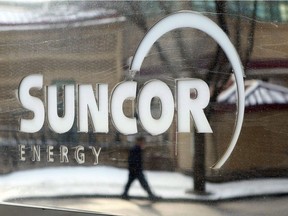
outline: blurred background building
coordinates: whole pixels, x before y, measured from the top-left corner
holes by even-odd
[[[47,144],[58,146],[63,145],[76,146],[80,144],[85,146],[92,145],[102,147],[100,165],[109,165],[119,167],[127,167],[128,148],[133,144],[135,136],[125,136],[118,133],[110,121],[110,129],[108,134],[94,134],[91,127],[89,133],[78,133],[76,127],[77,118],[72,130],[65,134],[59,135],[51,131],[46,123],[40,133],[28,134],[18,132],[20,117],[32,117],[31,113],[21,107],[17,99],[17,90],[20,82],[27,75],[39,73],[44,75],[44,85],[59,85],[59,114],[63,113],[63,94],[61,86],[68,84],[84,84],[109,83],[109,93],[117,83],[129,78],[129,63],[139,43],[147,31],[153,24],[164,16],[179,10],[188,9],[201,12],[216,22],[230,38],[241,58],[246,75],[246,113],[243,129],[238,143],[231,157],[221,170],[217,171],[209,169],[224,152],[232,135],[237,110],[232,69],[224,53],[214,41],[202,32],[190,29],[177,30],[165,35],[155,44],[145,60],[140,73],[134,78],[139,84],[139,88],[147,81],[154,78],[164,80],[174,92],[174,79],[181,77],[194,77],[206,80],[211,90],[211,103],[205,111],[215,133],[203,136],[193,132],[186,134],[176,134],[175,121],[167,132],[159,136],[153,137],[143,131],[139,125],[140,134],[146,136],[145,169],[177,171],[201,176],[211,181],[222,181],[256,177],[287,176],[288,160],[287,144],[288,60],[287,32],[288,12],[288,3],[271,1],[209,1],[205,2],[191,1],[178,2],[148,1],[142,2],[78,1],[0,1],[0,74],[1,78],[0,107],[0,143],[1,147],[0,158],[0,170],[3,174],[16,170],[50,166],[64,166],[58,162],[48,164],[43,157],[41,163],[19,162],[17,144],[25,144],[28,150],[35,144],[41,145],[41,150],[45,153]],[[155,99],[151,105],[153,115],[158,116],[161,103]],[[124,111],[127,116],[136,116],[129,101],[124,106]],[[44,91],[31,92],[44,100]],[[87,155],[88,165],[92,165],[92,155]]]

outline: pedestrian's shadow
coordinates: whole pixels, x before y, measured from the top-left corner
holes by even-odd
[[[141,201],[141,202],[134,200],[135,201],[130,201],[132,202],[136,205],[142,210],[144,210],[142,211],[148,214],[146,215],[153,216],[162,216],[162,214],[154,208],[154,204],[156,203],[146,200],[148,201]]]

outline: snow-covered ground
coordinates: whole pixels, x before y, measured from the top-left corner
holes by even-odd
[[[15,172],[10,174],[4,175],[0,177],[0,201],[18,198],[33,197],[48,197],[84,195],[98,195],[117,196],[121,194],[128,177],[128,171],[124,169],[105,166],[95,166],[93,167],[66,167],[46,168]],[[152,189],[156,194],[162,196],[163,199],[180,199],[203,200],[212,200],[227,199],[250,196],[288,193],[288,179],[263,179],[231,182],[218,184],[212,183],[207,183],[207,195],[188,194],[186,191],[192,188],[192,178],[176,172],[152,171],[146,171],[145,174]],[[141,187],[138,181],[134,181],[129,194],[132,196],[147,196]]]

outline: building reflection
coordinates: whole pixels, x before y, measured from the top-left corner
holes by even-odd
[[[128,149],[133,145],[138,135],[144,136],[147,144],[144,151],[144,170],[178,172],[193,176],[197,175],[195,161],[198,153],[195,149],[196,144],[203,146],[201,157],[196,159],[203,162],[204,181],[216,182],[263,177],[287,177],[288,163],[286,145],[288,127],[286,122],[288,98],[287,79],[287,2],[231,2],[227,3],[203,2],[141,2],[94,2],[89,1],[68,3],[51,1],[50,3],[38,3],[34,5],[16,4],[1,2],[1,6],[6,12],[0,14],[0,67],[1,71],[0,114],[0,174],[7,174],[15,171],[49,167],[78,166],[77,161],[73,159],[75,147],[82,145],[85,149],[85,166],[93,166],[94,158],[89,146],[101,147],[101,154],[98,165],[113,168],[127,168]],[[221,170],[216,171],[209,168],[220,158],[230,141],[235,121],[237,93],[231,73],[231,67],[226,57],[213,40],[199,31],[186,29],[168,33],[155,44],[146,59],[140,73],[135,76],[140,88],[149,79],[161,79],[174,91],[175,79],[181,77],[193,77],[205,80],[211,89],[211,105],[205,110],[214,133],[204,135],[199,143],[199,137],[192,128],[191,133],[176,134],[176,118],[167,133],[157,136],[151,136],[138,125],[139,134],[127,136],[120,134],[109,121],[109,134],[94,134],[90,124],[89,133],[78,133],[77,128],[77,118],[72,129],[67,133],[59,135],[53,132],[46,123],[40,132],[33,134],[19,133],[19,117],[31,118],[33,114],[22,108],[16,96],[19,84],[25,76],[35,73],[44,74],[44,85],[58,85],[58,114],[63,116],[63,85],[107,83],[109,87],[109,95],[117,83],[131,78],[128,70],[130,58],[149,27],[163,16],[175,11],[187,8],[200,11],[219,24],[229,36],[239,53],[246,72],[246,110],[244,124],[240,139],[230,159]],[[125,115],[129,117],[137,117],[136,107],[133,101],[126,101],[123,107]],[[161,102],[156,98],[151,101],[152,116],[158,118],[161,114]],[[71,159],[69,163],[60,163],[60,148],[63,144],[70,149],[68,155]],[[40,145],[41,161],[31,161],[34,145]],[[48,145],[54,147],[55,162],[50,164],[46,158]],[[27,161],[19,161],[18,144],[25,145]],[[32,90],[32,94],[44,100],[45,91]]]

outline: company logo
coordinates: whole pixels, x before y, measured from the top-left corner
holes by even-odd
[[[69,131],[72,127],[74,123],[75,115],[77,116],[79,132],[88,132],[88,120],[90,115],[92,120],[93,130],[96,133],[109,133],[109,115],[116,129],[121,133],[127,135],[137,133],[137,119],[134,117],[130,118],[126,116],[123,111],[123,104],[126,99],[134,100],[136,104],[138,117],[143,129],[152,135],[158,135],[163,133],[168,130],[173,121],[175,110],[177,111],[177,132],[190,132],[191,115],[198,133],[212,133],[212,130],[204,112],[204,108],[208,105],[210,98],[210,93],[208,85],[202,80],[189,78],[177,79],[175,82],[175,97],[168,86],[160,80],[151,80],[144,85],[137,96],[136,94],[137,82],[133,81],[124,81],[115,86],[110,96],[108,94],[108,84],[96,84],[96,96],[94,93],[94,89],[92,85],[68,85],[64,86],[64,92],[65,96],[64,103],[64,116],[59,117],[57,111],[57,86],[53,85],[43,87],[43,75],[37,74],[26,76],[19,85],[18,93],[19,101],[24,108],[31,111],[35,114],[32,119],[20,118],[20,132],[34,133],[40,130],[43,126],[46,118],[52,130],[57,133],[64,133]],[[244,116],[244,92],[243,71],[240,59],[234,47],[225,33],[212,21],[208,18],[197,13],[186,11],[182,11],[168,16],[164,18],[157,23],[147,32],[136,51],[129,70],[133,74],[139,72],[143,61],[154,43],[162,36],[170,31],[181,28],[194,28],[204,32],[213,38],[222,48],[226,54],[233,68],[238,92],[238,110],[234,132],[230,143],[225,153],[219,161],[214,166],[214,168],[220,168],[229,157],[233,150],[240,134]],[[151,113],[151,99],[158,98],[161,102],[161,114],[159,118],[155,119]],[[44,101],[37,97],[33,96],[29,93],[31,89],[42,89],[45,97]],[[191,99],[190,94],[191,88],[197,92],[197,97]],[[75,100],[78,102],[75,108]]]

